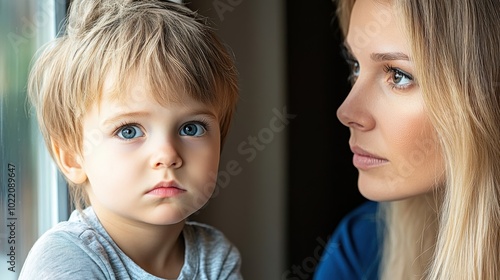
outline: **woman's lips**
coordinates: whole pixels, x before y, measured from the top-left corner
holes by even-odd
[[[387,164],[389,161],[386,159],[377,156],[365,151],[362,149],[358,147],[351,147],[352,152],[354,153],[353,158],[353,164],[356,168],[364,170],[381,166],[382,165]]]

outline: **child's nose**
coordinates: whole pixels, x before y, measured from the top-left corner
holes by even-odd
[[[161,147],[155,151],[152,157],[151,164],[152,168],[180,168],[183,163],[182,159],[174,143],[170,142],[166,142],[161,145]]]

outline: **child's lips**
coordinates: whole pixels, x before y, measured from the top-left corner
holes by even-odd
[[[171,181],[173,182],[161,182],[156,185],[145,194],[152,195],[164,198],[167,197],[173,197],[181,194],[187,191],[179,187],[175,182]]]

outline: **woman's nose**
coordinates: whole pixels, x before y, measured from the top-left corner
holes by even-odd
[[[363,87],[361,83],[356,83],[353,87],[348,95],[337,111],[337,117],[341,122],[341,123],[350,128],[365,131],[371,130],[375,125],[375,121],[371,112],[370,104],[371,100],[367,91],[369,88]]]

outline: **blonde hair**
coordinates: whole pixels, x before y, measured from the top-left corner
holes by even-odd
[[[423,196],[384,204],[382,209],[387,231],[384,241],[381,274],[382,279],[489,279],[496,279],[500,274],[500,125],[500,9],[499,4],[492,1],[462,0],[447,1],[424,0],[392,0],[391,4],[401,16],[412,48],[412,60],[416,68],[415,76],[421,88],[426,108],[438,137],[446,166],[445,185],[442,189]],[[338,5],[339,20],[343,32],[347,35],[350,13],[355,0],[339,0]]]
[[[36,110],[41,132],[54,160],[59,163],[52,149],[54,144],[66,151],[73,151],[77,154],[82,154],[83,150],[82,118],[89,107],[100,101],[104,80],[109,74],[115,79],[114,96],[120,100],[133,77],[144,78],[148,86],[148,96],[143,98],[153,98],[161,104],[177,100],[180,95],[185,94],[214,108],[219,115],[222,145],[229,128],[238,97],[237,73],[232,56],[203,18],[183,5],[161,0],[76,0],[71,2],[65,33],[48,44],[39,55],[32,68],[28,84],[28,95]],[[77,209],[89,204],[88,199],[82,188],[68,182],[75,205]]]

